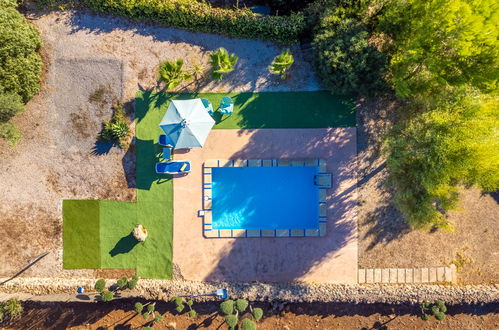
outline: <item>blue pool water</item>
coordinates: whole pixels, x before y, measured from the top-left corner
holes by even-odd
[[[311,166],[303,167],[222,167],[212,168],[212,229],[315,229],[319,228],[318,209],[318,188],[314,183],[314,177],[317,173],[317,167]]]

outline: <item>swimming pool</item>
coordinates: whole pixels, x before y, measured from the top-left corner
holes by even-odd
[[[264,236],[273,237],[300,236],[319,236],[325,229],[325,223],[327,219],[325,213],[325,188],[317,185],[316,179],[318,175],[324,175],[325,165],[321,160],[312,159],[308,160],[262,160],[216,161],[204,166],[203,170],[204,180],[204,194],[206,216],[204,229],[206,237],[233,237],[237,236],[252,237]]]

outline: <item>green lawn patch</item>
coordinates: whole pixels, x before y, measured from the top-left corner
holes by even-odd
[[[66,269],[89,269],[100,268],[101,261],[100,256],[100,202],[92,200],[63,200],[63,267]]]
[[[352,98],[336,96],[326,91],[298,92],[271,92],[219,93],[156,93],[147,91],[139,93],[137,99],[142,103],[149,103],[153,108],[160,109],[158,119],[163,115],[169,100],[174,99],[206,98],[212,102],[214,109],[218,107],[223,96],[230,96],[234,101],[234,113],[230,116],[216,117],[217,123],[214,129],[246,129],[269,128],[313,128],[336,127],[352,127],[356,126],[355,109],[355,104]]]

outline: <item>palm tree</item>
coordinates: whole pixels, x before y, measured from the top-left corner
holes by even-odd
[[[269,68],[270,73],[274,74],[278,74],[283,80],[287,78],[287,72],[288,70],[294,62],[294,60],[293,56],[290,52],[288,48],[284,52],[279,55],[275,57]]]
[[[179,58],[174,61],[164,61],[160,66],[159,72],[160,80],[164,82],[167,90],[173,89],[179,85],[182,81],[186,80],[190,80],[192,77],[190,73],[183,71],[183,59]]]
[[[234,54],[229,54],[227,50],[223,48],[220,48],[210,54],[210,61],[212,68],[211,70],[212,78],[216,80],[222,80],[223,75],[228,73],[234,70],[234,67],[238,61],[238,57]]]

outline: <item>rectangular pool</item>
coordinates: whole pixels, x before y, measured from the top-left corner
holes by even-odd
[[[301,166],[299,167],[220,167],[212,169],[212,229],[219,229],[315,229],[319,229],[318,202],[318,186],[314,184],[314,178],[318,172],[318,166]]]

